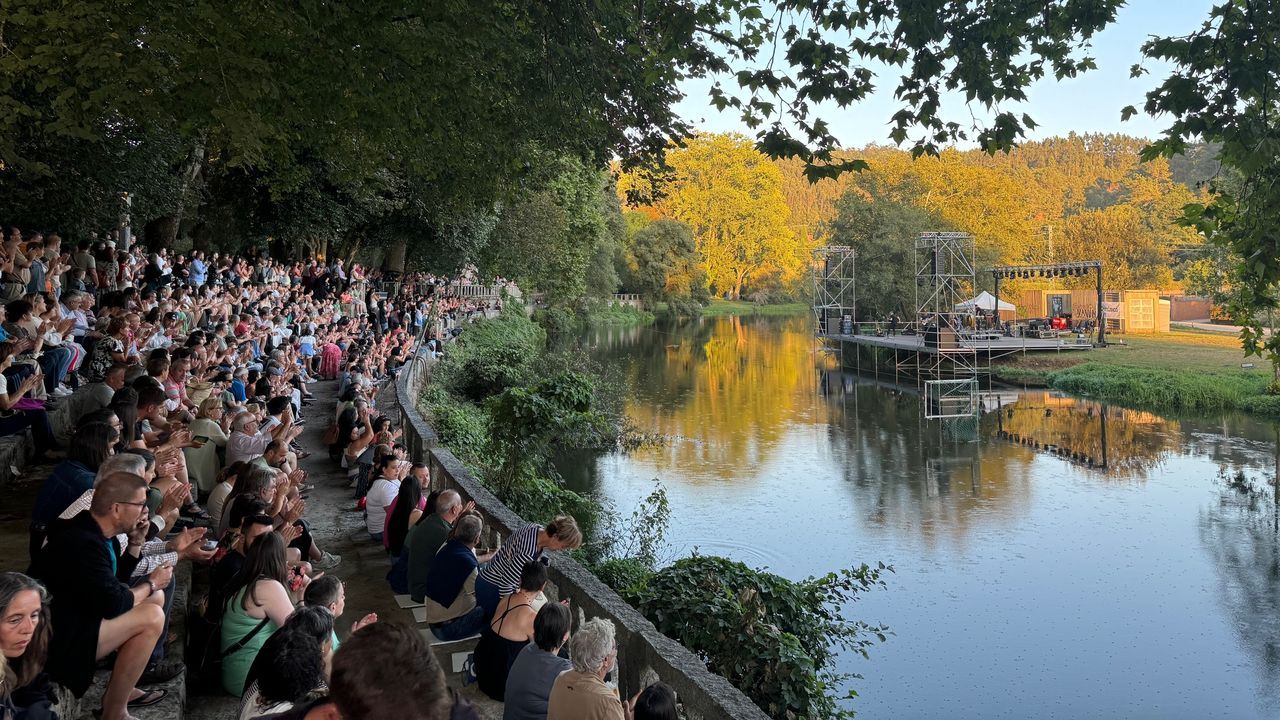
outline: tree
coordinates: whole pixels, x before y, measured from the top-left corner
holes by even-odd
[[[11,0],[0,8],[0,172],[49,176],[52,160],[31,137],[100,141],[122,126],[171,129],[181,146],[168,170],[179,199],[151,224],[166,244],[195,210],[188,203],[219,168],[242,168],[270,188],[269,198],[305,188],[308,172],[294,173],[295,164],[324,167],[334,189],[389,168],[413,192],[385,223],[397,238],[458,238],[449,228],[513,196],[544,155],[571,156],[592,167],[620,157],[628,167],[657,158],[691,131],[675,110],[684,78],[731,76],[737,91],[716,82],[713,101],[746,117],[757,147],[770,156],[800,158],[810,178],[861,166],[856,158],[834,156],[837,140],[811,105],[824,100],[847,106],[871,92],[878,65],[894,65],[902,108],[892,116],[892,139],[922,153],[966,136],[991,149],[1008,147],[1033,121],[1006,108],[1025,99],[1023,88],[1048,72],[1063,78],[1093,66],[1080,52],[1091,36],[1112,20],[1121,0],[1062,0],[1049,6],[952,3],[922,12],[917,2],[886,0],[851,11],[844,6],[785,0],[762,6],[735,0],[576,3],[563,0],[536,3],[448,0],[431,3],[254,3],[195,0],[191,3]],[[964,92],[967,102],[992,112],[983,121],[950,122],[939,100],[943,90]],[[763,56],[783,59],[758,66]]]
[[[662,219],[651,223],[635,234],[631,242],[628,264],[637,290],[645,297],[647,303],[675,300],[705,302],[707,298],[705,277],[692,233],[687,225],[676,220]]]
[[[806,262],[804,249],[788,226],[789,211],[782,194],[781,172],[743,136],[730,134],[698,136],[667,156],[674,173],[666,197],[656,206],[665,216],[684,222],[692,229],[708,280],[718,294],[729,293],[735,298],[740,297],[744,284],[772,272],[794,276],[801,272]]]
[[[118,227],[122,206],[119,194],[127,190],[131,196],[131,212],[137,225],[170,212],[179,204],[181,191],[177,176],[171,171],[183,155],[183,147],[177,134],[166,129],[146,128],[121,122],[96,139],[89,139],[29,132],[11,140],[24,154],[42,157],[43,173],[22,172],[0,166],[0,217],[26,230],[38,229],[61,232],[72,237],[85,237],[91,232],[102,233]]]
[[[571,157],[549,162],[546,176],[501,211],[492,237],[481,253],[481,269],[487,273],[508,278],[545,293],[549,303],[556,305],[572,304],[592,291],[602,294],[613,293],[618,280],[613,271],[613,256],[624,232],[619,205],[607,172],[590,169]]]
[[[1220,246],[1231,249],[1240,258],[1231,315],[1243,325],[1242,340],[1246,353],[1267,355],[1280,374],[1280,335],[1265,333],[1262,320],[1280,304],[1280,254],[1277,250],[1280,220],[1274,209],[1280,206],[1280,126],[1275,115],[1280,94],[1280,73],[1276,72],[1280,49],[1280,5],[1260,0],[1235,0],[1215,6],[1200,29],[1186,36],[1157,38],[1143,44],[1144,57],[1173,64],[1174,72],[1146,96],[1145,111],[1152,115],[1169,115],[1174,119],[1161,138],[1144,150],[1144,157],[1171,156],[1182,153],[1196,140],[1222,145],[1217,156],[1228,177],[1238,173],[1238,188],[1219,182],[1211,183],[1215,196],[1208,202],[1188,203],[1182,220]],[[1136,113],[1132,105],[1123,111],[1123,118]],[[1135,65],[1135,76],[1144,70]]]
[[[837,203],[837,216],[829,227],[831,244],[851,246],[857,252],[855,278],[859,318],[882,320],[894,311],[901,319],[914,316],[915,279],[914,272],[916,238],[921,232],[945,229],[945,221],[926,210],[911,203],[888,198],[868,196],[856,189],[845,194]]]
[[[1098,210],[1089,210],[1070,217],[1063,223],[1060,239],[1056,244],[1058,262],[1097,260],[1103,263],[1104,281],[1107,288],[1128,289],[1152,288],[1161,289],[1172,285],[1171,261],[1167,248],[1161,246],[1145,224],[1142,212],[1133,206],[1121,204]],[[1087,285],[1091,280],[1081,278],[1080,283]]]

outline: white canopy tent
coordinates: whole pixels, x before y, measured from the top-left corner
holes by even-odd
[[[955,310],[963,312],[973,312],[980,310],[987,312],[993,312],[996,308],[996,298],[987,291],[982,291],[979,295],[969,300],[959,303],[954,306]],[[1002,312],[1012,312],[1016,311],[1016,306],[1003,300],[999,300],[999,310]]]

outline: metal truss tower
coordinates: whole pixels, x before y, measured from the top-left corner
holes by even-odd
[[[825,246],[814,251],[815,292],[813,308],[818,326],[818,335],[852,334],[852,321],[856,320],[855,276],[856,262],[856,250],[847,246]],[[851,321],[849,327],[842,324],[847,316]]]
[[[924,337],[924,346],[918,356],[918,372],[925,389],[924,406],[925,417],[946,419],[975,418],[980,414],[979,376],[981,357],[972,343],[963,339],[976,324],[973,310],[957,309],[961,304],[973,297],[976,291],[976,275],[974,267],[975,239],[967,233],[949,232],[927,232],[920,234],[915,243],[916,309],[916,326]]]

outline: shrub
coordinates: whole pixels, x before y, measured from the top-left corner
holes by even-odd
[[[1276,417],[1280,417],[1280,396],[1268,394],[1269,395],[1258,395],[1245,398],[1238,404],[1238,408],[1243,411],[1247,412]]]
[[[677,316],[695,318],[700,316],[703,312],[704,304],[693,298],[687,297],[677,297],[668,300],[668,312]]]
[[[488,447],[487,417],[481,409],[469,403],[455,400],[439,389],[439,386],[431,385],[423,392],[423,402],[430,409],[432,426],[436,432],[440,443],[448,447],[463,461],[473,464],[483,463]]]
[[[640,558],[632,557],[609,558],[594,565],[592,569],[599,579],[632,604],[638,604],[638,600],[654,575],[654,570]]]
[[[632,599],[661,632],[675,638],[705,659],[709,669],[727,678],[774,718],[850,718],[853,712],[840,706],[828,690],[853,676],[836,673],[829,668],[837,647],[867,656],[870,645],[885,641],[886,628],[843,619],[840,608],[856,600],[859,593],[884,585],[879,573],[893,568],[866,566],[796,582],[720,557],[695,555],[678,561],[650,577]]]
[[[535,311],[532,320],[543,328],[550,339],[555,340],[573,335],[577,326],[576,319],[572,313],[560,307],[549,307]]]
[[[491,453],[498,463],[493,479],[500,491],[505,491],[520,479],[535,476],[556,477],[550,460],[554,449],[566,447],[572,448],[595,447],[610,430],[606,418],[593,409],[593,383],[587,375],[573,371],[563,371],[528,386],[512,387],[489,399],[485,406],[489,419],[489,433]]]
[[[527,317],[522,306],[512,303],[507,305],[499,316],[469,325],[433,373],[432,380],[442,385],[451,393],[475,401],[479,401],[529,381],[536,375],[536,364],[546,343],[546,332]]]

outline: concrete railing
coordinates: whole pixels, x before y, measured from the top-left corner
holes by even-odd
[[[639,294],[629,293],[612,294],[610,301],[612,304],[628,306],[638,309],[643,309],[642,297]]]
[[[618,651],[617,677],[621,696],[627,698],[658,679],[674,688],[689,720],[768,720],[768,716],[726,679],[707,670],[703,661],[682,645],[658,631],[655,626],[581,564],[565,556],[553,556],[546,593],[553,600],[571,598],[571,606],[589,618],[604,617],[614,621]],[[433,489],[455,488],[465,500],[473,500],[485,524],[485,545],[492,547],[528,523],[483,487],[448,449],[436,445],[437,436],[419,411],[418,400],[430,374],[430,361],[420,352],[400,374],[396,386],[405,444],[413,456],[429,464]]]

